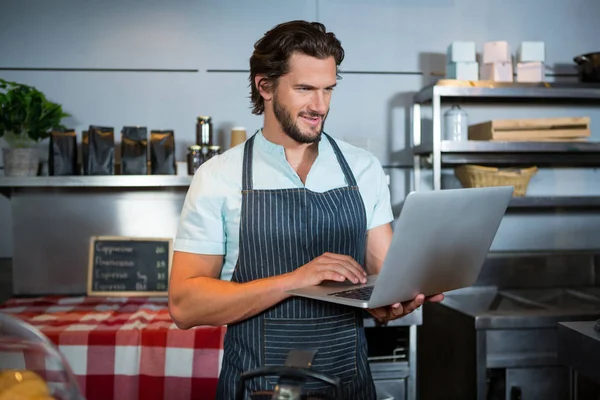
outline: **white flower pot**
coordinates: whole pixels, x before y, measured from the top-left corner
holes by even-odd
[[[3,148],[3,155],[4,175],[8,177],[20,177],[37,176],[39,167],[39,155],[36,148]]]

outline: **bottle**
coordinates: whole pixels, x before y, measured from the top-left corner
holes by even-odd
[[[187,161],[187,165],[188,175],[194,175],[197,170],[204,161],[202,151],[202,147],[198,145],[193,145],[188,147]]]
[[[212,121],[210,116],[200,116],[197,118],[196,131],[196,144],[202,146],[210,146],[214,144]]]
[[[216,145],[211,145],[213,146],[208,146],[208,151],[206,156],[206,160],[208,160],[215,156],[220,154],[220,146]]]
[[[453,105],[444,115],[444,129],[443,140],[460,141],[468,141],[468,116],[466,112],[461,109],[458,105]]]

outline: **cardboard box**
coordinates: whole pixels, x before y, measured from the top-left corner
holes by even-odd
[[[449,79],[466,80],[471,81],[475,81],[479,80],[479,66],[477,62],[457,62],[455,63],[448,63],[446,67],[446,77]]]
[[[485,42],[483,46],[482,63],[486,64],[502,62],[512,62],[511,50],[508,42],[504,41],[496,41],[492,42]]]
[[[482,64],[480,68],[480,80],[489,80],[499,82],[510,82],[514,81],[513,76],[513,66],[511,62],[497,62],[493,63]]]
[[[492,120],[476,124],[470,125],[468,129],[468,136],[469,140],[512,141],[585,141],[590,135],[590,117],[555,117],[553,118],[529,118]]]
[[[543,82],[545,79],[545,67],[544,63],[540,62],[529,62],[525,63],[517,63],[516,70],[516,82]]]
[[[469,62],[476,62],[476,49],[475,42],[455,41],[450,44],[447,49],[446,58],[446,63]]]
[[[545,42],[522,42],[519,47],[517,54],[517,61],[521,63],[536,62],[545,62]]]

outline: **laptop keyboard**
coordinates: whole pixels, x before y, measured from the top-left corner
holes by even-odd
[[[368,286],[359,288],[346,290],[338,292],[328,294],[331,296],[348,298],[360,300],[369,300],[371,296],[374,286]]]

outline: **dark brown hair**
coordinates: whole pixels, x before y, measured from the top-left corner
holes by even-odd
[[[333,56],[338,68],[344,57],[344,51],[340,42],[333,33],[327,32],[325,27],[322,23],[296,20],[277,25],[254,44],[254,51],[250,59],[250,71],[251,101],[253,106],[252,113],[259,115],[264,112],[264,100],[258,90],[255,80],[256,75],[265,75],[264,79],[259,84],[267,83],[272,89],[276,87],[278,78],[289,72],[289,57],[296,52],[321,59]]]

